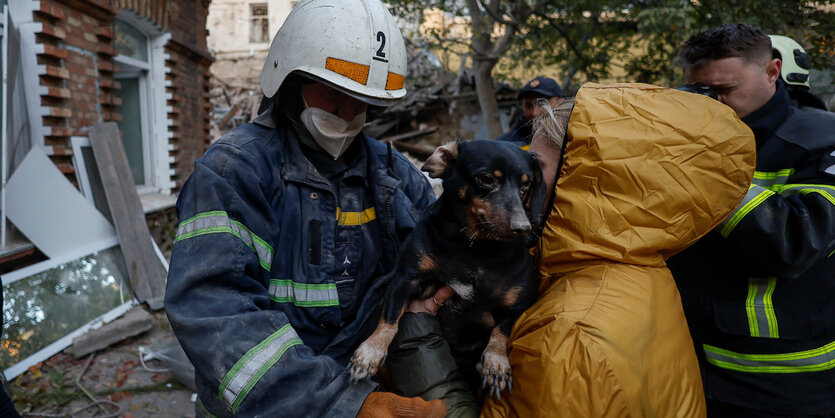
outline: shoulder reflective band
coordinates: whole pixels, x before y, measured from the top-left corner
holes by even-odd
[[[211,211],[198,214],[180,223],[176,235],[174,243],[201,235],[216,233],[229,233],[239,238],[251,249],[255,252],[259,260],[260,265],[269,272],[274,251],[272,247],[265,241],[253,233],[245,226],[240,222],[230,219],[225,211]]]
[[[363,225],[376,219],[376,211],[374,207],[371,207],[361,212],[342,212],[341,208],[337,208],[336,217],[339,225],[352,226]]]
[[[291,326],[287,324],[250,350],[240,359],[225,376],[219,387],[218,395],[230,406],[233,414],[237,412],[238,407],[261,377],[275,364],[290,347],[303,343]]]
[[[271,300],[281,303],[294,303],[296,306],[309,307],[339,306],[339,302],[337,289],[335,284],[312,284],[296,283],[288,280],[270,279],[269,291]]]
[[[703,343],[703,348],[708,362],[718,367],[741,372],[758,373],[790,373],[813,372],[827,370],[835,368],[835,341],[822,347],[798,352],[778,354],[742,354]]]
[[[730,233],[741,220],[746,215],[757,206],[775,193],[761,186],[752,184],[742,201],[735,211],[724,221],[718,226],[720,227],[719,231],[722,236],[727,238]]]
[[[749,278],[749,285],[748,296],[746,302],[746,309],[750,332],[750,336],[755,337],[779,338],[777,322],[772,302],[772,296],[777,283],[776,278],[772,277],[766,279],[758,278]]]
[[[790,176],[796,171],[792,168],[785,169],[774,172],[767,172],[755,171],[753,177],[752,183],[761,186],[768,188],[774,185],[785,184]]]

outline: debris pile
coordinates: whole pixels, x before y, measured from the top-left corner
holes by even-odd
[[[486,138],[486,131],[482,121],[470,68],[463,64],[458,72],[446,70],[438,59],[421,41],[407,40],[408,63],[407,96],[395,105],[384,109],[369,109],[369,119],[365,128],[366,133],[385,142],[391,142],[400,151],[412,154],[420,160],[425,159],[440,144],[457,139],[466,140]],[[260,103],[261,95],[258,77],[264,57],[255,56],[230,60],[218,60],[211,68],[212,78],[211,99],[213,106],[213,137],[218,138],[224,133],[256,117]],[[516,90],[504,84],[499,84],[496,91],[504,126],[510,125],[516,114]],[[462,63],[466,65],[467,57],[463,56]]]

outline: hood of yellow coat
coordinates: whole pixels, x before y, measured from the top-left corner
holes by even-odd
[[[666,258],[682,250],[712,229],[731,213],[744,196],[753,175],[755,163],[755,144],[751,130],[740,120],[732,109],[708,97],[666,88],[640,84],[597,85],[587,83],[578,92],[568,126],[562,166],[555,188],[554,203],[540,242],[540,274],[544,277],[606,262],[617,262],[647,266],[664,266]]]

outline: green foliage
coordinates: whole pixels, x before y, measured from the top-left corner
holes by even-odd
[[[495,45],[506,27],[516,30],[507,50],[495,51],[507,60],[493,72],[500,78],[511,78],[515,67],[555,67],[560,69],[561,83],[571,93],[583,82],[616,79],[676,86],[683,81],[678,54],[683,43],[696,32],[727,23],[741,22],[756,25],[767,33],[786,35],[794,38],[804,46],[812,58],[814,68],[821,69],[835,66],[835,1],[804,2],[793,0],[642,0],[502,0],[493,13],[482,12],[493,28],[490,36]],[[453,16],[469,16],[468,0],[386,0],[392,6],[392,11],[409,21],[420,24],[423,10],[437,8]],[[445,27],[430,34],[428,41],[432,47],[473,53],[471,41],[454,36]],[[525,15],[524,22],[514,19]],[[478,3],[483,10],[486,0]]]
[[[691,36],[697,32],[727,23],[745,23],[757,26],[767,33],[790,36],[803,45],[812,58],[813,68],[822,69],[835,65],[835,43],[832,38],[835,28],[835,10],[829,10],[834,3],[830,0],[815,3],[790,0],[761,1],[749,0],[701,0],[697,1],[667,0],[645,8],[634,15],[638,26],[638,33],[647,46],[647,52],[630,57],[626,64],[627,73],[641,81],[663,84],[676,84],[682,82],[681,72],[677,70],[681,64],[678,54],[681,46]]]

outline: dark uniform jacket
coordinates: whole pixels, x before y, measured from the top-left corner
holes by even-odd
[[[252,123],[240,126],[215,143],[195,165],[195,170],[181,191],[176,210],[180,220],[171,261],[166,296],[166,311],[176,335],[195,368],[200,414],[220,416],[354,416],[376,384],[367,380],[350,385],[345,365],[358,344],[370,334],[380,318],[381,301],[396,261],[399,243],[412,230],[419,215],[435,198],[427,179],[400,154],[361,133],[351,148],[359,148],[365,173],[344,173],[354,184],[337,191],[304,155],[293,128]],[[374,254],[352,253],[359,244],[341,242],[342,229],[349,227],[363,228],[359,237]],[[362,288],[348,293],[338,285],[346,271]],[[341,208],[346,200],[366,207]],[[364,196],[350,196],[359,189]]]
[[[530,145],[533,133],[532,130],[531,123],[525,120],[521,114],[516,120],[512,129],[495,139],[503,141],[510,142],[527,150],[526,146]]]
[[[706,398],[751,409],[786,415],[835,414],[835,251],[835,115],[817,110],[791,108],[786,90],[780,84],[776,93],[768,103],[742,120],[754,131],[758,146],[756,172],[749,192],[734,213],[713,232],[668,262],[679,287],[688,321],[700,359]]]

